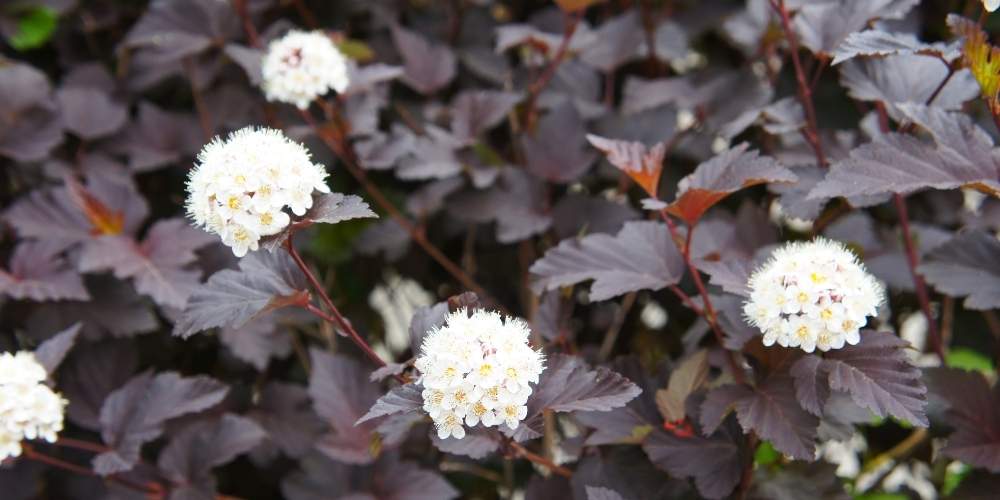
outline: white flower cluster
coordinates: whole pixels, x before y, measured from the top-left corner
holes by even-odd
[[[984,8],[989,12],[993,12],[1000,8],[1000,0],[982,0]]]
[[[429,332],[424,340],[415,365],[422,375],[424,409],[434,421],[438,435],[442,439],[452,436],[461,439],[467,434],[463,424],[473,427],[480,423],[486,427],[505,424],[513,431],[527,415],[526,403],[532,391],[530,384],[537,383],[543,368],[543,355],[529,346],[530,327],[522,320],[514,318],[502,318],[500,313],[478,310],[470,315],[464,308],[449,315],[444,325]]]
[[[312,162],[308,151],[301,145],[290,140],[278,130],[248,127],[232,133],[225,141],[217,138],[203,148],[198,157],[198,163],[189,175],[188,185],[187,212],[195,224],[221,236],[224,243],[231,247],[236,256],[241,257],[251,250],[257,250],[260,237],[278,233],[290,223],[290,217],[283,209],[288,206],[295,215],[302,215],[312,206],[314,189],[327,194],[330,190],[325,181],[327,173],[323,166]]]
[[[334,44],[328,35],[321,31],[307,32],[294,29],[281,38],[271,42],[262,63],[262,86],[268,101],[277,101],[293,104],[302,109],[308,108],[311,101],[327,93],[331,89],[341,93],[348,87],[350,70],[349,61]]]
[[[770,260],[753,274],[749,281],[750,297],[743,309],[748,322],[763,331],[763,345],[770,346],[776,342],[784,347],[798,347],[807,352],[812,352],[817,348],[823,351],[842,348],[845,343],[855,345],[860,341],[859,329],[866,324],[868,316],[874,316],[884,300],[884,291],[879,282],[859,263],[854,255],[840,243],[819,238],[810,242],[790,243],[774,251]]]
[[[9,457],[18,457],[22,452],[21,441],[41,438],[51,442],[56,441],[57,433],[63,429],[64,410],[67,402],[44,383],[47,377],[47,371],[35,358],[31,352],[22,351],[15,354],[7,353],[0,354],[0,462]]]

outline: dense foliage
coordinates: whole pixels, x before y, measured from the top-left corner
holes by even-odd
[[[995,498],[1000,488],[1000,317],[1000,149],[1000,48],[990,44],[992,2],[891,0],[2,0],[0,6],[0,481],[3,499],[540,498],[613,499]]]

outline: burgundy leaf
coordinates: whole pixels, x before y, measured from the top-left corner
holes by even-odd
[[[246,414],[258,423],[268,434],[271,442],[289,456],[297,458],[301,457],[313,448],[319,438],[326,430],[326,424],[313,411],[308,392],[302,386],[278,382],[270,382],[262,388],[256,406]]]
[[[830,65],[836,65],[846,60],[860,56],[884,56],[894,54],[918,54],[939,56],[951,60],[958,56],[960,48],[958,44],[947,44],[941,43],[927,44],[919,41],[914,35],[907,33],[893,33],[873,29],[849,34],[844,40],[832,53],[834,57]]]
[[[194,55],[213,46],[217,40],[224,40],[240,31],[239,19],[234,14],[230,6],[209,0],[156,0],[127,34],[123,43],[125,47],[137,49],[148,49],[156,52],[156,59],[161,64],[172,62]]]
[[[358,419],[355,425],[360,424],[373,419],[394,414],[411,412],[421,410],[423,405],[423,400],[421,394],[421,389],[413,383],[395,387],[386,394],[378,399],[365,415]]]
[[[252,85],[256,86],[260,85],[263,77],[261,68],[263,59],[265,52],[261,49],[253,48],[234,43],[230,43],[225,46],[224,50],[225,54],[243,69],[248,79]]]
[[[729,195],[741,189],[759,184],[778,182],[794,182],[798,179],[792,171],[782,166],[772,158],[758,156],[757,151],[747,151],[748,145],[743,143],[699,165],[693,173],[680,180],[676,199],[668,206],[667,211],[685,221],[690,225],[694,225],[708,209]]]
[[[101,408],[108,395],[125,384],[132,377],[138,364],[138,358],[134,346],[125,341],[106,341],[95,343],[83,343],[73,350],[59,371],[59,386],[68,401],[67,416],[75,424],[92,431],[101,431],[100,416]]]
[[[574,181],[586,172],[594,162],[595,156],[586,146],[586,130],[582,119],[573,104],[568,102],[550,111],[540,119],[534,132],[521,136],[521,142],[526,158],[528,171],[542,179],[558,183],[568,183]]]
[[[110,394],[101,408],[100,418],[102,439],[112,450],[98,455],[94,458],[94,470],[100,475],[108,475],[129,470],[137,463],[141,446],[161,435],[166,421],[179,416],[204,410],[217,404],[224,398],[228,390],[224,384],[208,377],[183,377],[175,372],[163,372],[156,375],[145,373],[134,378],[124,386]]]
[[[456,58],[451,49],[447,46],[432,42],[420,35],[394,24],[391,31],[392,39],[404,62],[404,72],[403,81],[416,91],[426,95],[432,94],[449,84],[456,74]]]
[[[194,251],[214,241],[214,236],[192,226],[184,219],[174,218],[159,221],[152,226],[141,244],[126,236],[106,236],[98,238],[85,246],[80,258],[79,267],[85,272],[112,270],[118,279],[133,278],[137,292],[151,296],[161,306],[183,308],[190,295],[200,283],[201,271],[187,267],[197,259]]]
[[[40,302],[54,300],[89,300],[90,296],[86,289],[80,276],[58,255],[59,249],[50,244],[28,240],[18,245],[11,260],[9,273],[0,268],[0,294],[16,299],[26,299]]]
[[[181,491],[188,490],[186,494],[213,497],[215,493],[215,480],[211,473],[212,468],[223,465],[256,447],[265,437],[265,431],[250,419],[227,413],[215,421],[194,424],[186,428],[175,436],[159,455],[158,463],[159,467],[169,479],[182,485]],[[171,494],[171,498],[178,494],[178,490]]]
[[[450,437],[446,439],[440,439],[435,431],[430,432],[430,439],[436,448],[446,453],[466,456],[476,460],[484,458],[497,450],[500,446],[499,434],[494,430],[478,426],[467,431],[466,436],[461,439]]]
[[[36,359],[46,370],[50,375],[55,373],[59,366],[75,343],[81,329],[82,323],[77,323],[69,328],[56,334],[41,344],[35,349],[34,354]]]
[[[688,437],[681,437],[659,430],[653,432],[643,444],[643,449],[655,465],[675,476],[693,478],[698,491],[704,498],[719,499],[727,497],[740,482],[744,462],[746,458],[739,442],[739,431],[734,424],[727,424],[709,438],[696,435]]]
[[[608,488],[587,486],[586,488],[587,496],[587,500],[625,500],[622,496],[616,492]]]
[[[458,95],[452,102],[451,131],[458,138],[463,141],[475,140],[479,135],[500,123],[508,114],[513,107],[521,100],[521,96],[513,93],[496,91],[467,91]]]
[[[981,467],[995,473],[1000,472],[1000,391],[995,387],[991,388],[988,381],[979,373],[950,368],[932,368],[927,371],[927,380],[932,394],[946,402],[948,407],[949,422],[956,430],[949,436],[947,444],[941,451],[944,455],[977,467]]]
[[[459,140],[443,129],[433,126],[425,126],[426,135],[416,137],[410,147],[409,155],[404,156],[398,166],[396,173],[399,178],[406,180],[443,179],[451,177],[461,172],[463,166],[456,153],[461,145]]]
[[[994,153],[992,138],[966,115],[950,113],[940,109],[905,103],[898,108],[911,120],[929,130],[936,141],[933,146],[911,136],[891,133],[852,151],[849,158],[832,165],[826,179],[819,183],[808,196],[813,199],[891,193],[907,194],[922,189],[952,189],[963,186],[972,186],[992,192],[1000,192],[1000,155]]]
[[[981,231],[967,231],[959,234],[947,242],[928,253],[919,268],[921,275],[938,290],[950,296],[965,297],[964,306],[969,309],[986,310],[1000,307],[1000,243],[992,234]]]
[[[794,26],[804,46],[816,53],[831,54],[850,33],[862,30],[870,20],[878,18],[887,19],[902,19],[920,0],[838,0],[838,1],[819,3],[808,3],[802,6],[794,19]]]
[[[534,280],[532,287],[536,293],[574,284],[591,279],[595,280],[590,292],[591,300],[605,300],[627,292],[645,289],[657,290],[678,282],[683,274],[684,264],[665,225],[656,221],[627,222],[618,235],[594,234],[578,239],[567,239],[549,251],[529,268]]]
[[[291,338],[292,333],[288,328],[282,327],[278,319],[279,313],[260,317],[239,327],[223,327],[219,333],[220,339],[236,357],[251,364],[259,371],[265,371],[271,358],[280,359],[287,357],[293,350]]]
[[[330,425],[331,430],[316,443],[317,449],[334,459],[353,464],[371,464],[376,458],[372,456],[373,422],[355,425],[375,403],[378,398],[378,386],[367,380],[367,373],[357,361],[342,355],[333,355],[313,349],[311,353],[312,372],[309,381],[309,394],[313,401],[315,410]]]
[[[513,243],[545,231],[551,226],[552,220],[545,196],[545,183],[522,170],[511,168],[504,168],[499,179],[493,186],[485,190],[475,190],[471,189],[455,195],[451,198],[447,207],[450,214],[456,218],[478,222],[497,221],[496,238],[500,243]]]
[[[322,223],[333,224],[343,221],[358,218],[378,218],[363,199],[354,195],[346,195],[339,193],[326,193],[314,199],[313,205],[303,216],[280,232],[272,236],[265,237],[262,242],[262,246],[272,252],[279,248],[293,232],[293,224],[307,224]]]
[[[639,55],[640,48],[644,48],[644,34],[639,13],[637,9],[630,9],[623,14],[605,21],[593,34],[598,41],[587,46],[580,56],[585,63],[606,73],[612,72],[618,67]]]
[[[81,333],[85,338],[93,340],[107,336],[118,337],[131,337],[152,332],[159,328],[160,323],[149,302],[140,296],[130,284],[107,275],[90,277],[87,281],[87,287],[91,296],[90,301],[65,301],[53,303],[46,303],[37,308],[28,320],[33,330],[48,331],[67,328],[76,322],[82,322],[83,326]]]
[[[0,106],[0,155],[22,162],[30,162],[44,159],[63,139],[63,124],[55,104],[51,97],[51,87],[45,74],[28,65],[9,61],[0,67],[0,95],[6,96]]]
[[[895,117],[900,116],[895,105],[899,103],[926,103],[934,94],[933,107],[951,110],[959,109],[963,103],[979,95],[979,86],[969,71],[963,70],[955,73],[942,89],[937,88],[951,70],[936,57],[911,54],[900,54],[875,59],[853,60],[842,66],[841,81],[851,97],[860,100],[882,102],[886,104],[891,115]]]
[[[926,389],[920,380],[920,370],[911,364],[905,350],[910,344],[891,333],[864,330],[861,335],[861,343],[828,352],[823,359],[813,356],[805,356],[794,364],[790,373],[795,377],[796,394],[803,407],[815,415],[820,415],[830,390],[849,393],[856,404],[871,411],[881,417],[892,416],[918,426],[927,426],[928,422],[924,410]]]
[[[174,335],[185,337],[213,327],[240,327],[261,314],[308,299],[303,276],[290,257],[282,253],[255,252],[240,260],[240,270],[222,270],[211,276],[205,284],[195,290],[188,300],[181,318],[175,325]]]
[[[713,431],[730,408],[734,408],[740,424],[746,433],[753,431],[761,438],[770,441],[777,450],[794,458],[811,461],[815,459],[815,441],[819,420],[801,407],[796,398],[793,380],[790,376],[779,374],[771,376],[755,387],[736,385],[720,386],[709,393],[702,408],[701,421],[706,432]]]
[[[177,113],[164,111],[148,102],[140,102],[138,109],[138,116],[134,126],[128,127],[119,148],[129,156],[129,167],[136,172],[150,171],[176,162],[189,155],[193,155],[203,145],[203,139],[197,119],[189,113]]]
[[[66,129],[85,140],[92,140],[107,136],[119,130],[126,123],[128,116],[126,105],[115,101],[106,93],[99,90],[84,88],[65,88],[58,91],[56,95],[61,109],[62,119]]]
[[[348,69],[351,71],[348,88],[343,93],[347,95],[368,91],[375,87],[377,84],[387,82],[401,77],[406,73],[402,67],[379,63],[375,63],[360,67],[352,67]]]

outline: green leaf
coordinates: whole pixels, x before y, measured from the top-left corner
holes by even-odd
[[[958,487],[963,480],[973,469],[964,463],[957,463],[959,466],[954,468],[950,466],[947,468],[942,487],[941,492],[943,496],[951,495],[954,490]]]
[[[374,59],[374,51],[365,43],[359,40],[353,39],[343,39],[343,40],[336,42],[337,47],[343,54],[349,58],[359,62],[366,62]]]
[[[755,452],[754,461],[756,465],[765,466],[775,463],[781,456],[781,454],[775,450],[772,444],[768,441],[762,441]]]
[[[54,32],[58,22],[58,17],[56,12],[50,8],[41,6],[25,9],[17,20],[17,31],[8,41],[13,48],[18,51],[23,51],[40,47],[46,44]]]
[[[961,347],[957,347],[950,350],[946,358],[946,364],[950,367],[963,369],[969,371],[980,371],[989,374],[993,372],[994,368],[991,360],[980,353],[968,348]]]
[[[870,492],[854,496],[854,500],[909,500],[910,497],[904,494],[898,493],[876,492]]]

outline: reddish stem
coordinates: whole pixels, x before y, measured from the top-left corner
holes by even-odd
[[[213,131],[212,121],[208,111],[202,94],[196,83],[195,78],[196,75],[194,61],[190,56],[183,60],[182,64],[188,77],[189,84],[199,121],[199,124],[206,140],[212,139]]]
[[[39,462],[54,467],[63,469],[80,475],[96,477],[102,477],[89,468],[85,467],[54,457],[39,452],[29,445],[22,443],[23,456],[27,459]],[[106,481],[117,484],[151,496],[153,498],[162,498],[163,493],[162,489],[157,485],[142,484],[114,475],[103,477]]]
[[[922,311],[928,322],[928,327],[932,348],[937,355],[943,365],[946,361],[943,344],[938,326],[931,310],[928,290],[924,279],[918,272],[919,258],[911,231],[909,218],[904,197],[899,194],[894,194],[893,198],[900,220],[908,266],[914,282],[916,294]]]
[[[532,462],[543,466],[547,468],[552,472],[561,476],[568,478],[572,477],[572,471],[555,463],[549,459],[534,453],[528,450],[522,445],[512,440],[508,444],[516,453],[518,457],[524,458]]]
[[[567,54],[571,39],[581,19],[582,12],[577,12],[566,16],[564,32],[562,40],[553,57],[541,75],[529,86],[527,103],[525,107],[525,116],[526,122],[525,129],[530,129],[536,114],[536,105],[538,97],[554,76],[559,66]]]
[[[364,171],[357,165],[354,155],[352,146],[343,138],[345,134],[337,133],[338,137],[332,137],[330,131],[319,126],[311,115],[306,111],[302,111],[301,115],[325,144],[333,151],[345,166],[348,171],[362,186],[375,202],[395,220],[426,253],[466,288],[474,292],[486,301],[496,304],[504,312],[508,311],[488,292],[467,274],[462,269],[426,238],[425,234],[420,230],[386,198],[379,188],[369,181]]]
[[[806,127],[802,132],[804,137],[813,149],[817,161],[820,167],[826,167],[828,163],[822,148],[812,96],[812,89],[807,79],[800,59],[798,39],[791,27],[790,16],[785,6],[784,0],[770,0],[771,6],[780,15],[782,27],[788,42],[797,82],[797,94],[806,116]]]
[[[387,365],[381,358],[357,332],[353,327],[344,317],[333,303],[326,291],[324,286],[320,283],[311,270],[305,263],[292,244],[292,237],[286,240],[285,247],[289,254],[314,288],[327,308],[332,314],[332,318],[324,315],[317,309],[309,304],[306,309],[336,325],[342,331],[376,364],[380,367]],[[397,377],[398,380],[402,381],[402,377]]]
[[[690,256],[691,243],[694,230],[693,226],[689,227],[682,247],[676,226],[664,209],[659,212],[669,228],[673,241],[677,245],[686,264],[692,276],[695,286],[702,298],[703,304],[702,316],[707,320],[720,346],[724,351],[735,381],[740,384],[745,383],[744,373],[737,362],[732,351],[724,348],[724,335],[718,323],[717,314],[710,299],[705,285],[696,266]]]
[[[700,316],[704,314],[702,308],[696,305],[693,301],[690,296],[685,293],[682,289],[675,285],[671,285],[669,288],[682,302],[686,306]]]
[[[248,12],[247,4],[247,0],[233,0],[234,9],[241,20],[250,45],[256,48],[260,47],[259,35]]]

